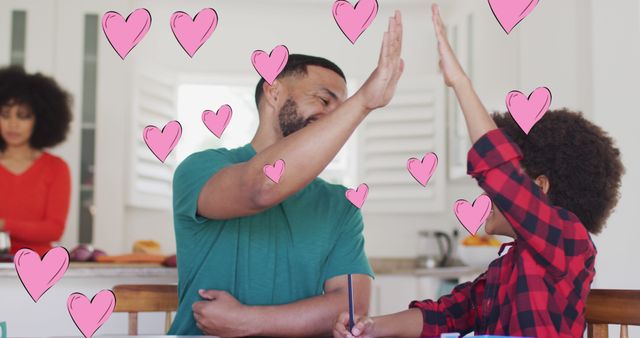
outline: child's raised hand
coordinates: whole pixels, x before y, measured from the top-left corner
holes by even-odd
[[[353,319],[356,323],[351,333],[348,329],[349,321],[349,313],[345,312],[340,315],[334,327],[333,334],[334,338],[373,338],[373,330],[374,322],[371,318],[367,317],[361,317],[357,316]]]
[[[467,77],[456,56],[448,40],[445,27],[440,14],[440,10],[438,4],[432,4],[432,19],[438,44],[439,59],[440,57],[439,66],[443,73],[445,84],[450,87],[454,87],[459,83],[467,79]]]
[[[363,107],[370,111],[385,106],[389,103],[395,92],[398,81],[404,69],[404,62],[401,57],[402,41],[403,30],[400,12],[396,11],[393,17],[389,18],[389,24],[388,31],[384,33],[378,64],[376,68],[354,96],[358,97]]]

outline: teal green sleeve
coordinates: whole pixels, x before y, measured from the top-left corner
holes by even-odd
[[[367,258],[364,248],[363,221],[360,210],[350,205],[349,205],[343,219],[339,224],[337,240],[328,258],[325,281],[337,276],[351,274],[362,274],[374,277],[374,275]]]
[[[209,219],[197,215],[197,203],[200,192],[209,179],[221,169],[232,164],[223,150],[207,150],[201,152],[195,153],[186,158],[178,167],[175,172],[173,180],[173,199],[174,217],[180,220],[200,224],[205,222]]]

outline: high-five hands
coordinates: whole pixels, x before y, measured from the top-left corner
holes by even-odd
[[[448,87],[453,87],[462,82],[467,80],[467,76],[460,64],[448,40],[444,24],[440,15],[440,10],[438,4],[432,4],[432,19],[435,31],[438,47],[439,59],[440,57],[439,65],[444,77],[445,83]]]
[[[395,92],[398,81],[404,69],[404,62],[401,57],[402,41],[402,22],[400,12],[396,10],[394,16],[389,19],[388,31],[384,33],[383,41],[379,57],[378,65],[366,81],[354,96],[359,99],[363,107],[369,111],[385,106],[389,103]]]

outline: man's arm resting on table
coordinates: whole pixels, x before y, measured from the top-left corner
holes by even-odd
[[[250,315],[254,324],[255,335],[264,336],[291,337],[314,336],[330,336],[337,317],[341,312],[348,311],[348,286],[346,274],[329,279],[325,284],[325,294],[293,303],[279,306],[258,306],[250,308]],[[364,275],[352,275],[354,298],[354,310],[357,315],[367,315],[369,307],[371,291],[371,277]]]

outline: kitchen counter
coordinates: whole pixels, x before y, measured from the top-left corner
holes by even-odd
[[[177,279],[177,268],[165,267],[159,264],[152,264],[148,263],[144,264],[137,263],[133,264],[78,262],[71,262],[64,278],[96,277],[140,277],[147,278],[151,277],[172,278]],[[369,261],[376,275],[407,275],[431,277],[446,279],[458,278],[462,276],[481,274],[487,267],[472,267],[464,266],[433,268],[423,268],[417,267],[415,259],[407,258],[371,258]],[[0,263],[0,277],[17,277],[13,263]]]
[[[411,258],[370,258],[369,261],[376,275],[405,275],[420,277],[430,277],[446,279],[454,279],[472,275],[478,275],[487,270],[487,266],[458,266],[431,268],[418,267],[415,259]]]
[[[64,278],[85,277],[154,277],[173,278],[177,279],[177,269],[163,266],[159,264],[131,264],[80,262],[71,262]],[[17,277],[13,263],[0,263],[0,277]]]

